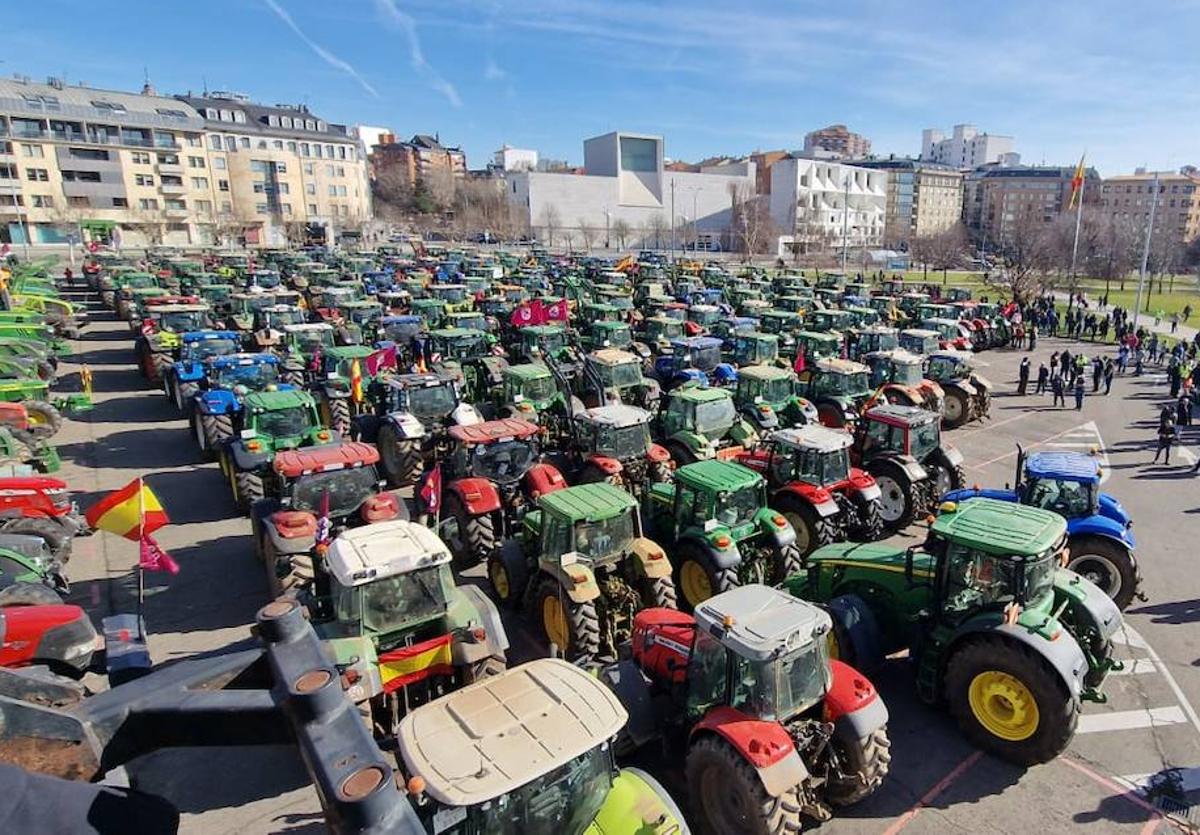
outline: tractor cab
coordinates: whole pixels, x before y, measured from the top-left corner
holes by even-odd
[[[815,332],[836,334],[847,330],[856,324],[855,317],[852,313],[844,310],[826,309],[822,310],[814,310],[808,313],[805,320],[805,327]]]
[[[236,333],[229,331],[201,330],[182,334],[178,362],[182,364],[193,363],[203,363],[216,357],[237,353],[240,349],[240,342]]]
[[[940,414],[944,394],[937,384],[925,379],[923,361],[921,357],[900,349],[870,352],[860,358],[870,369],[870,385],[876,389],[884,388],[882,393],[889,402],[901,402],[910,406],[923,405]]]
[[[582,455],[598,455],[624,462],[643,459],[653,446],[650,430],[651,414],[643,409],[625,405],[612,405],[593,408],[576,413],[574,417],[574,433]]]
[[[967,287],[948,287],[944,292],[944,297],[951,303],[966,302],[971,300],[971,290]]]
[[[940,350],[940,335],[938,331],[926,329],[906,329],[899,332],[899,347],[914,354],[923,355],[930,355]]]
[[[376,399],[376,410],[380,415],[401,413],[414,416],[426,429],[438,426],[451,417],[461,404],[453,380],[442,375],[425,373],[393,375],[386,379]]]
[[[682,322],[671,317],[659,315],[648,317],[642,321],[641,336],[644,341],[652,346],[661,347],[669,344],[672,340],[682,338],[684,334],[684,327]]]
[[[765,365],[751,365],[740,368],[737,385],[734,397],[738,409],[760,433],[784,426],[790,426],[817,423],[819,419],[816,407],[809,401],[796,395],[796,375],[789,369]]]
[[[936,350],[928,354],[925,360],[925,374],[929,379],[942,384],[958,382],[970,379],[973,369],[972,355],[963,352],[944,350]]]
[[[202,330],[212,325],[211,309],[205,304],[166,304],[147,307],[146,318],[143,327],[161,333],[179,334]]]
[[[625,315],[624,311],[608,303],[596,302],[587,302],[580,306],[580,316],[586,322],[624,322]]]
[[[1021,503],[1052,511],[1069,520],[1093,516],[1101,513],[1101,494],[1099,489],[1101,473],[1099,461],[1093,456],[1078,453],[1050,452],[1018,456],[1017,489]],[[1120,504],[1113,498],[1105,504],[1106,515],[1126,526],[1132,524]]]
[[[385,341],[406,349],[421,332],[423,328],[423,323],[420,317],[411,315],[400,315],[396,316],[384,316],[379,323],[379,337],[381,341]]]
[[[448,476],[452,479],[473,478],[486,480],[497,486],[508,498],[513,488],[539,460],[537,441],[539,430],[537,425],[521,419],[501,419],[472,424],[451,426],[447,434],[453,446],[447,458]]]
[[[943,449],[940,431],[940,414],[913,406],[889,404],[884,404],[868,410],[863,414],[859,431],[863,438],[857,451],[864,460],[878,453],[885,452],[901,455],[909,455],[924,465],[938,449]]]
[[[732,394],[728,389],[716,388],[680,387],[669,394],[660,414],[661,434],[667,439],[665,443],[673,458],[682,464],[709,458],[732,458],[758,441],[753,428],[740,416]]]
[[[473,297],[469,294],[465,285],[461,284],[450,284],[434,283],[429,286],[428,290],[430,297],[442,303],[446,312],[471,310],[473,306]]]
[[[775,304],[778,309],[802,315],[813,308],[813,304],[814,298],[810,290],[803,293],[792,293],[780,296],[775,299]]]
[[[921,305],[928,303],[930,299],[929,294],[914,292],[903,292],[899,298],[899,309],[907,316],[914,319],[919,317],[918,311]]]
[[[424,297],[412,298],[409,309],[412,314],[420,317],[427,327],[436,327],[440,322],[445,312],[445,304],[436,298]]]
[[[929,318],[921,321],[921,327],[928,330],[932,330],[938,333],[940,347],[961,350],[968,350],[972,344],[970,338],[963,333],[963,325],[958,319],[950,318]]]
[[[455,328],[475,330],[486,333],[490,330],[485,313],[476,311],[456,311],[445,314],[440,327],[447,328]]]
[[[441,354],[441,362],[454,361],[461,363],[490,355],[485,332],[464,328],[443,328],[429,331],[429,349],[431,353]]]
[[[849,345],[849,358],[856,360],[868,354],[876,352],[889,351],[900,347],[899,332],[894,328],[878,325],[873,325],[855,331]]]
[[[903,278],[897,277],[885,279],[880,283],[880,292],[885,295],[899,296],[905,293],[909,285]]]
[[[235,394],[241,396],[253,391],[262,391],[274,386],[279,382],[278,359],[271,354],[238,353],[217,357],[210,363],[208,376],[210,388],[231,391]]]
[[[314,527],[319,516],[329,517],[335,533],[348,526],[395,518],[401,511],[396,497],[383,491],[384,484],[375,469],[380,457],[374,446],[359,442],[346,442],[284,451],[275,456],[273,468],[280,481],[281,490],[279,503],[282,510],[291,512],[299,529],[304,527],[294,514],[308,514]]]
[[[226,325],[232,330],[249,331],[253,329],[256,316],[259,311],[274,304],[275,300],[272,295],[264,293],[250,293],[241,292],[231,294],[227,301],[228,309]]]
[[[516,353],[532,361],[548,358],[554,361],[568,360],[572,352],[568,343],[567,332],[561,325],[547,324],[523,327],[519,331],[519,343]]]
[[[547,366],[541,363],[511,364],[502,373],[502,386],[501,395],[502,405],[511,407],[517,414],[537,420],[545,410],[549,409],[561,400],[561,395],[557,383]]]
[[[764,310],[759,316],[760,322],[759,330],[779,335],[786,350],[804,328],[804,318],[800,313],[777,309]]]
[[[326,323],[305,323],[284,326],[284,345],[289,355],[307,358],[336,347],[333,327]]]
[[[329,442],[332,437],[330,431],[323,426],[314,399],[306,392],[295,390],[262,390],[247,395],[243,408],[243,428],[240,436],[246,449],[255,452],[272,452]]]
[[[724,315],[721,309],[714,304],[702,303],[700,304],[691,304],[687,311],[687,319],[705,331],[713,327]]]
[[[799,382],[798,391],[816,404],[822,423],[827,426],[840,427],[851,425],[856,421],[859,408],[870,398],[874,391],[869,382],[870,369],[866,366],[849,360],[833,359],[822,359],[807,365],[798,376]]]
[[[861,305],[851,305],[844,308],[844,311],[851,316],[851,328],[855,329],[869,327],[877,325],[880,321],[881,317],[879,311],[872,307]]]
[[[248,292],[271,292],[282,287],[282,281],[279,271],[256,269],[249,272],[245,286]]]
[[[916,310],[916,317],[922,320],[935,319],[957,320],[957,311],[953,306],[946,304],[927,302],[928,303],[918,304]]]
[[[773,485],[784,485],[795,482],[825,487],[831,487],[845,482],[851,477],[850,447],[853,439],[849,434],[817,425],[808,425],[796,428],[778,430],[764,440],[764,451],[753,453],[754,459],[766,459],[768,480]]]
[[[657,408],[660,391],[657,382],[643,376],[641,362],[635,354],[613,348],[605,348],[586,355],[584,359],[584,372],[579,382],[583,389],[583,401],[592,405],[601,405],[611,402],[626,402],[652,411]]]
[[[585,349],[610,348],[615,349],[630,350],[634,344],[630,327],[626,322],[603,320],[598,320],[590,322],[581,342]]]
[[[735,378],[736,372],[726,363],[722,362],[721,352],[722,340],[712,337],[697,336],[671,340],[671,354],[658,357],[655,362],[655,371],[661,381],[671,387],[686,382],[693,382],[706,386],[710,381],[710,377],[723,378]]]
[[[293,305],[281,304],[274,304],[258,310],[255,318],[254,327],[255,331],[274,330],[282,331],[289,325],[305,324],[306,318],[303,311]]]
[[[764,366],[773,364],[780,358],[780,339],[778,335],[754,331],[735,333],[732,338],[733,347],[731,353],[731,361],[739,367],[739,377],[741,368],[745,366]]]
[[[800,331],[796,336],[796,352],[803,352],[806,363],[826,358],[839,358],[842,354],[843,341],[841,335],[830,333],[820,333],[809,331]]]

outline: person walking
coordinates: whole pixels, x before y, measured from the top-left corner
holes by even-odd
[[[1065,398],[1065,380],[1061,374],[1056,373],[1051,376],[1051,385],[1053,397],[1052,405],[1065,407],[1066,403]]]
[[[1168,372],[1168,377],[1170,389],[1170,395],[1174,397],[1178,396],[1182,385],[1182,373],[1180,363],[1174,362],[1169,365]]]
[[[1041,362],[1039,367],[1035,390],[1035,394],[1043,396],[1046,391],[1049,378],[1049,372],[1045,363]]]
[[[1073,387],[1075,403],[1075,410],[1081,411],[1085,394],[1085,386],[1083,374],[1079,373],[1075,378]]]
[[[1182,427],[1191,426],[1192,416],[1192,404],[1191,400],[1186,394],[1182,394],[1178,399],[1176,405],[1176,420],[1177,434],[1181,434]]]
[[[1032,351],[1036,349],[1037,341],[1037,327],[1030,327],[1028,334],[1028,351]]]
[[[1104,370],[1105,395],[1110,393],[1115,371],[1115,365],[1111,357],[1106,359]]]
[[[1092,367],[1092,393],[1098,392],[1103,374],[1104,364],[1101,358],[1098,356],[1093,360]]]
[[[1060,355],[1060,362],[1061,372],[1064,378],[1069,378],[1072,366],[1071,364],[1072,358],[1070,352],[1064,348]]]
[[[1164,405],[1160,412],[1158,430],[1158,443],[1154,458],[1152,463],[1157,463],[1160,454],[1165,453],[1164,464],[1169,464],[1170,449],[1175,437],[1174,416],[1174,410],[1168,405]]]
[[[1019,369],[1019,382],[1017,391],[1018,395],[1023,396],[1027,394],[1027,386],[1030,374],[1030,366],[1029,357],[1024,357],[1021,362]]]
[[[1109,321],[1108,317],[1102,317],[1099,323],[1099,335],[1100,341],[1105,342],[1107,341],[1109,326]]]

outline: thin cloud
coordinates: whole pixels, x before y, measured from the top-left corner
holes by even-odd
[[[398,8],[393,0],[375,0],[376,9],[393,27],[402,31],[408,40],[410,52],[410,63],[414,70],[436,91],[442,94],[453,107],[462,108],[462,101],[454,85],[442,77],[428,62],[424,56],[414,19]]]
[[[339,58],[328,50],[308,37],[304,32],[295,22],[289,13],[274,0],[263,0],[266,6],[272,10],[293,32],[299,38],[319,57],[328,65],[350,76],[369,94],[375,98],[379,98],[379,93],[351,64]]]
[[[507,78],[508,73],[497,65],[493,59],[489,58],[485,66],[484,73],[484,79],[491,81],[497,81]]]

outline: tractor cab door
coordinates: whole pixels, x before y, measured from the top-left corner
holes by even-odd
[[[724,646],[711,635],[697,628],[688,666],[685,711],[687,724],[692,725],[702,719],[712,708],[728,704],[728,688],[729,666],[728,653]]]

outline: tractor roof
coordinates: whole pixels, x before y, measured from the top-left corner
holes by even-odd
[[[936,350],[927,355],[928,357],[949,360],[958,363],[973,364],[972,355],[966,352],[954,350]]]
[[[901,335],[907,335],[923,339],[933,337],[935,338],[941,336],[938,331],[921,328],[909,328],[901,331]]]
[[[671,346],[685,350],[692,349],[700,349],[716,347],[720,347],[722,342],[719,338],[706,336],[695,336],[689,337],[675,338],[671,340]]]
[[[216,357],[211,360],[213,367],[217,369],[225,369],[238,366],[261,365],[276,365],[279,361],[278,357],[273,354],[265,353],[237,353]]]
[[[670,393],[670,397],[695,403],[706,403],[721,400],[731,399],[732,395],[727,389],[713,387],[685,386],[674,390]]]
[[[754,660],[769,660],[803,648],[824,637],[832,627],[831,619],[823,609],[784,592],[758,583],[735,588],[710,598],[695,608],[694,615],[698,626],[715,637],[739,656]]]
[[[431,330],[428,334],[432,337],[437,337],[450,339],[471,336],[484,336],[483,332],[476,329],[452,327]]]
[[[628,509],[637,507],[637,501],[627,492],[606,482],[583,484],[554,491],[540,497],[538,504],[545,511],[553,515],[565,518],[570,522],[585,521],[603,521],[624,513]]]
[[[870,352],[866,356],[868,359],[873,358],[885,358],[896,364],[920,364],[924,361],[922,357],[900,348],[894,348],[886,350]]]
[[[537,336],[561,334],[565,332],[564,328],[560,325],[552,324],[546,324],[542,325],[533,325],[520,328],[521,333],[528,333]]]
[[[333,331],[332,325],[324,322],[316,323],[305,323],[284,325],[284,329],[285,333],[296,333],[322,331]]]
[[[687,485],[717,492],[734,492],[744,488],[755,486],[763,481],[762,476],[748,468],[730,461],[712,459],[691,463],[676,470],[676,480]]]
[[[617,330],[628,329],[629,327],[628,323],[622,321],[604,320],[591,321],[591,326],[594,328],[598,328],[604,330]]]
[[[626,722],[627,714],[618,697],[597,677],[560,659],[542,658],[486,678],[410,711],[401,721],[396,735],[407,770],[424,779],[429,795],[440,803],[457,808],[487,803],[549,773],[614,736]]]
[[[1045,479],[1058,479],[1094,483],[1100,480],[1100,464],[1096,457],[1084,453],[1063,451],[1034,453],[1025,458],[1025,472],[1029,477]]]
[[[876,420],[893,425],[909,426],[916,425],[922,425],[941,419],[938,414],[916,406],[886,403],[876,406],[867,411],[863,417],[870,420]]]
[[[622,404],[595,407],[578,413],[576,418],[590,423],[606,425],[616,428],[624,428],[630,426],[649,423],[651,418],[650,413],[640,408]]]
[[[151,316],[158,316],[169,313],[206,312],[210,310],[209,306],[205,304],[179,303],[170,303],[147,307],[147,313]]]
[[[837,358],[822,358],[816,361],[815,365],[818,370],[825,373],[843,374],[862,373],[869,373],[869,368],[859,363],[850,360]]]
[[[437,534],[424,525],[404,520],[392,520],[350,529],[339,535],[331,545],[326,558],[329,571],[343,587],[348,587],[366,584],[374,581],[449,562],[451,553]]]
[[[1032,556],[1040,554],[1057,544],[1066,531],[1066,520],[1057,513],[1021,504],[982,497],[974,497],[956,504],[951,502],[944,503],[931,529],[935,533],[941,537],[995,555]]]
[[[786,378],[790,378],[794,375],[790,370],[776,366],[759,364],[743,366],[738,369],[739,378],[768,381]]]
[[[183,343],[190,343],[213,340],[236,340],[240,338],[236,332],[231,331],[209,330],[203,330],[184,333],[181,338]]]
[[[794,446],[816,449],[822,452],[832,452],[847,448],[853,443],[853,437],[848,433],[831,429],[818,424],[808,424],[800,427],[778,430],[769,435],[773,439]]]
[[[836,343],[841,343],[841,338],[838,334],[810,331],[801,331],[796,334],[797,338],[808,341]]]
[[[271,390],[252,392],[245,397],[244,403],[246,408],[255,413],[271,411],[276,411],[307,406],[313,403],[312,396],[305,391],[298,389]]]
[[[452,378],[433,373],[413,373],[407,374],[391,375],[387,377],[386,384],[391,387],[401,389],[436,387],[448,382],[452,382]]]
[[[539,379],[552,376],[548,368],[540,363],[523,363],[508,366],[503,372],[505,376],[510,376],[519,380],[526,381]]]
[[[454,425],[449,430],[450,437],[457,441],[465,443],[486,444],[494,441],[529,438],[541,431],[537,425],[521,419],[509,418],[488,421],[467,425]]]
[[[391,315],[382,317],[381,323],[385,325],[392,324],[413,324],[420,325],[424,320],[419,316],[408,314],[402,315]]]
[[[344,442],[337,444],[289,450],[278,453],[275,458],[273,464],[275,471],[288,478],[295,478],[308,473],[348,468],[375,464],[380,458],[375,446],[362,442]]]
[[[607,366],[613,366],[630,363],[640,363],[639,357],[629,352],[618,349],[610,348],[606,348],[593,351],[588,355],[588,359],[599,364]]]
[[[372,354],[376,351],[373,347],[364,345],[344,345],[326,348],[325,352],[327,356],[337,359],[352,359],[357,358],[362,359]]]

